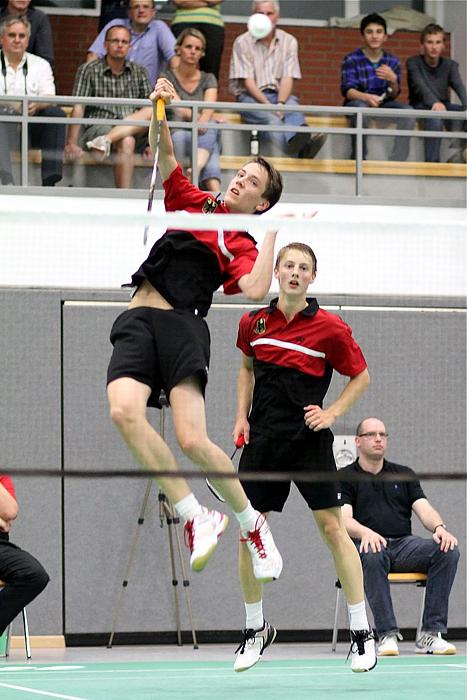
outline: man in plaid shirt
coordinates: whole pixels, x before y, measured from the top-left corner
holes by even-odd
[[[400,92],[401,69],[399,59],[381,48],[387,39],[387,32],[385,19],[378,14],[374,13],[363,18],[360,25],[360,30],[364,43],[362,47],[345,56],[342,64],[341,75],[341,91],[344,97],[344,105],[349,106],[379,108],[411,109],[411,107],[395,100]],[[410,143],[408,137],[398,137],[394,139],[394,144],[389,160],[403,161],[407,159]],[[415,120],[399,118],[396,121],[397,128],[407,130],[413,129]],[[363,158],[366,159],[366,139],[363,139]],[[355,139],[353,139],[352,158],[355,158]],[[363,119],[363,127],[367,127],[369,119]],[[351,125],[355,125],[354,118]]]
[[[126,59],[130,45],[130,32],[125,26],[113,25],[107,32],[105,42],[107,55],[79,66],[75,79],[73,94],[79,96],[114,98],[143,99],[148,98],[151,88],[146,68]],[[98,124],[81,127],[78,123],[69,126],[65,155],[70,161],[80,157],[83,149],[101,152],[104,158],[111,154],[104,136],[112,129],[112,125]],[[136,145],[143,147],[146,142],[146,134],[139,141],[132,136],[126,136],[114,144],[116,158],[113,167],[116,186],[120,188],[130,188],[134,165],[133,155]],[[78,118],[85,117],[115,119],[124,119],[135,111],[131,105],[114,105],[110,104],[90,105],[76,104],[73,109],[72,116]]]

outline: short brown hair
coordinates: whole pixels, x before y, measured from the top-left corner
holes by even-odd
[[[316,273],[317,271],[317,259],[315,254],[311,247],[306,244],[299,242],[292,242],[281,248],[278,252],[274,268],[275,270],[279,267],[281,260],[288,250],[297,250],[307,255],[312,259],[313,265],[313,272]]]
[[[122,24],[115,24],[108,28],[105,34],[105,41],[109,41],[109,38],[113,30],[118,29],[124,29],[127,33],[131,41],[131,33],[128,27]]]
[[[439,25],[434,23],[429,23],[431,24],[426,25],[422,31],[420,35],[420,41],[422,44],[426,36],[440,33],[444,36],[445,33],[443,28]]]
[[[266,188],[262,195],[266,199],[268,200],[269,204],[268,208],[260,212],[254,212],[258,214],[261,214],[270,209],[278,202],[281,196],[283,188],[283,183],[281,174],[271,163],[261,156],[248,160],[245,164],[250,163],[256,163],[267,172],[268,178]]]

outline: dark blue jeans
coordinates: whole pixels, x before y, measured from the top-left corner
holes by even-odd
[[[410,137],[395,136],[392,150],[388,160],[395,161],[403,161],[407,160],[410,144]],[[398,129],[405,130],[412,130],[415,126],[415,120],[408,118],[398,118],[394,120]],[[410,105],[402,104],[395,100],[389,100],[380,106],[385,109],[412,109]],[[390,117],[378,117],[378,108],[373,108],[374,114],[363,118],[363,128],[368,128],[370,119],[376,119],[387,122]],[[366,107],[370,106],[366,101],[356,99],[345,102],[345,106]],[[367,153],[366,136],[363,139],[363,159],[366,159]],[[352,137],[352,151],[351,158],[355,159],[355,137]],[[356,117],[352,117],[351,122],[352,127],[356,125]]]
[[[443,121],[441,117],[442,112],[433,112],[438,118],[424,118],[420,120],[420,125],[422,130],[431,131],[442,131],[444,127],[449,131],[459,131],[466,130],[466,125],[465,121],[459,120],[447,120]],[[435,138],[424,138],[425,158],[427,162],[440,162],[440,153],[441,139]],[[448,102],[444,102],[447,111],[463,111],[463,106]],[[415,109],[430,109],[430,107],[422,103],[413,105]],[[458,148],[466,147],[466,142],[463,142]]]
[[[377,553],[370,552],[360,554],[364,577],[365,594],[373,614],[376,630],[379,637],[399,631],[394,613],[387,573],[401,573],[420,572],[427,573],[426,595],[422,626],[423,630],[432,633],[447,633],[448,606],[449,596],[456,572],[460,554],[457,548],[444,553],[432,539],[426,539],[415,536],[407,536],[400,538],[387,538],[387,548]],[[358,548],[361,541],[355,541]]]

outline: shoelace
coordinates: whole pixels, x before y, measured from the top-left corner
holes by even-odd
[[[251,628],[243,630],[243,639],[239,646],[237,648],[234,653],[238,652],[243,653],[247,644],[249,641],[253,641],[256,635],[256,631],[254,629]]]
[[[185,522],[184,531],[184,538],[185,544],[189,549],[191,553],[193,551],[194,539],[194,535],[193,520]]]
[[[261,516],[257,520],[255,526],[255,530],[251,531],[248,531],[247,537],[240,538],[240,542],[251,542],[257,551],[260,558],[263,559],[267,557],[261,535],[261,527],[266,523],[266,519]]]
[[[356,630],[358,631],[351,630],[351,643],[349,651],[346,660],[348,660],[351,654],[356,650],[357,650],[359,656],[364,655],[365,653],[365,642],[373,638],[373,633],[369,630]]]

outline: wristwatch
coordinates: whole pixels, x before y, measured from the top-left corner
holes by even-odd
[[[446,529],[446,525],[443,523],[439,523],[434,527],[432,532],[435,534],[438,527],[444,527],[442,528]]]

